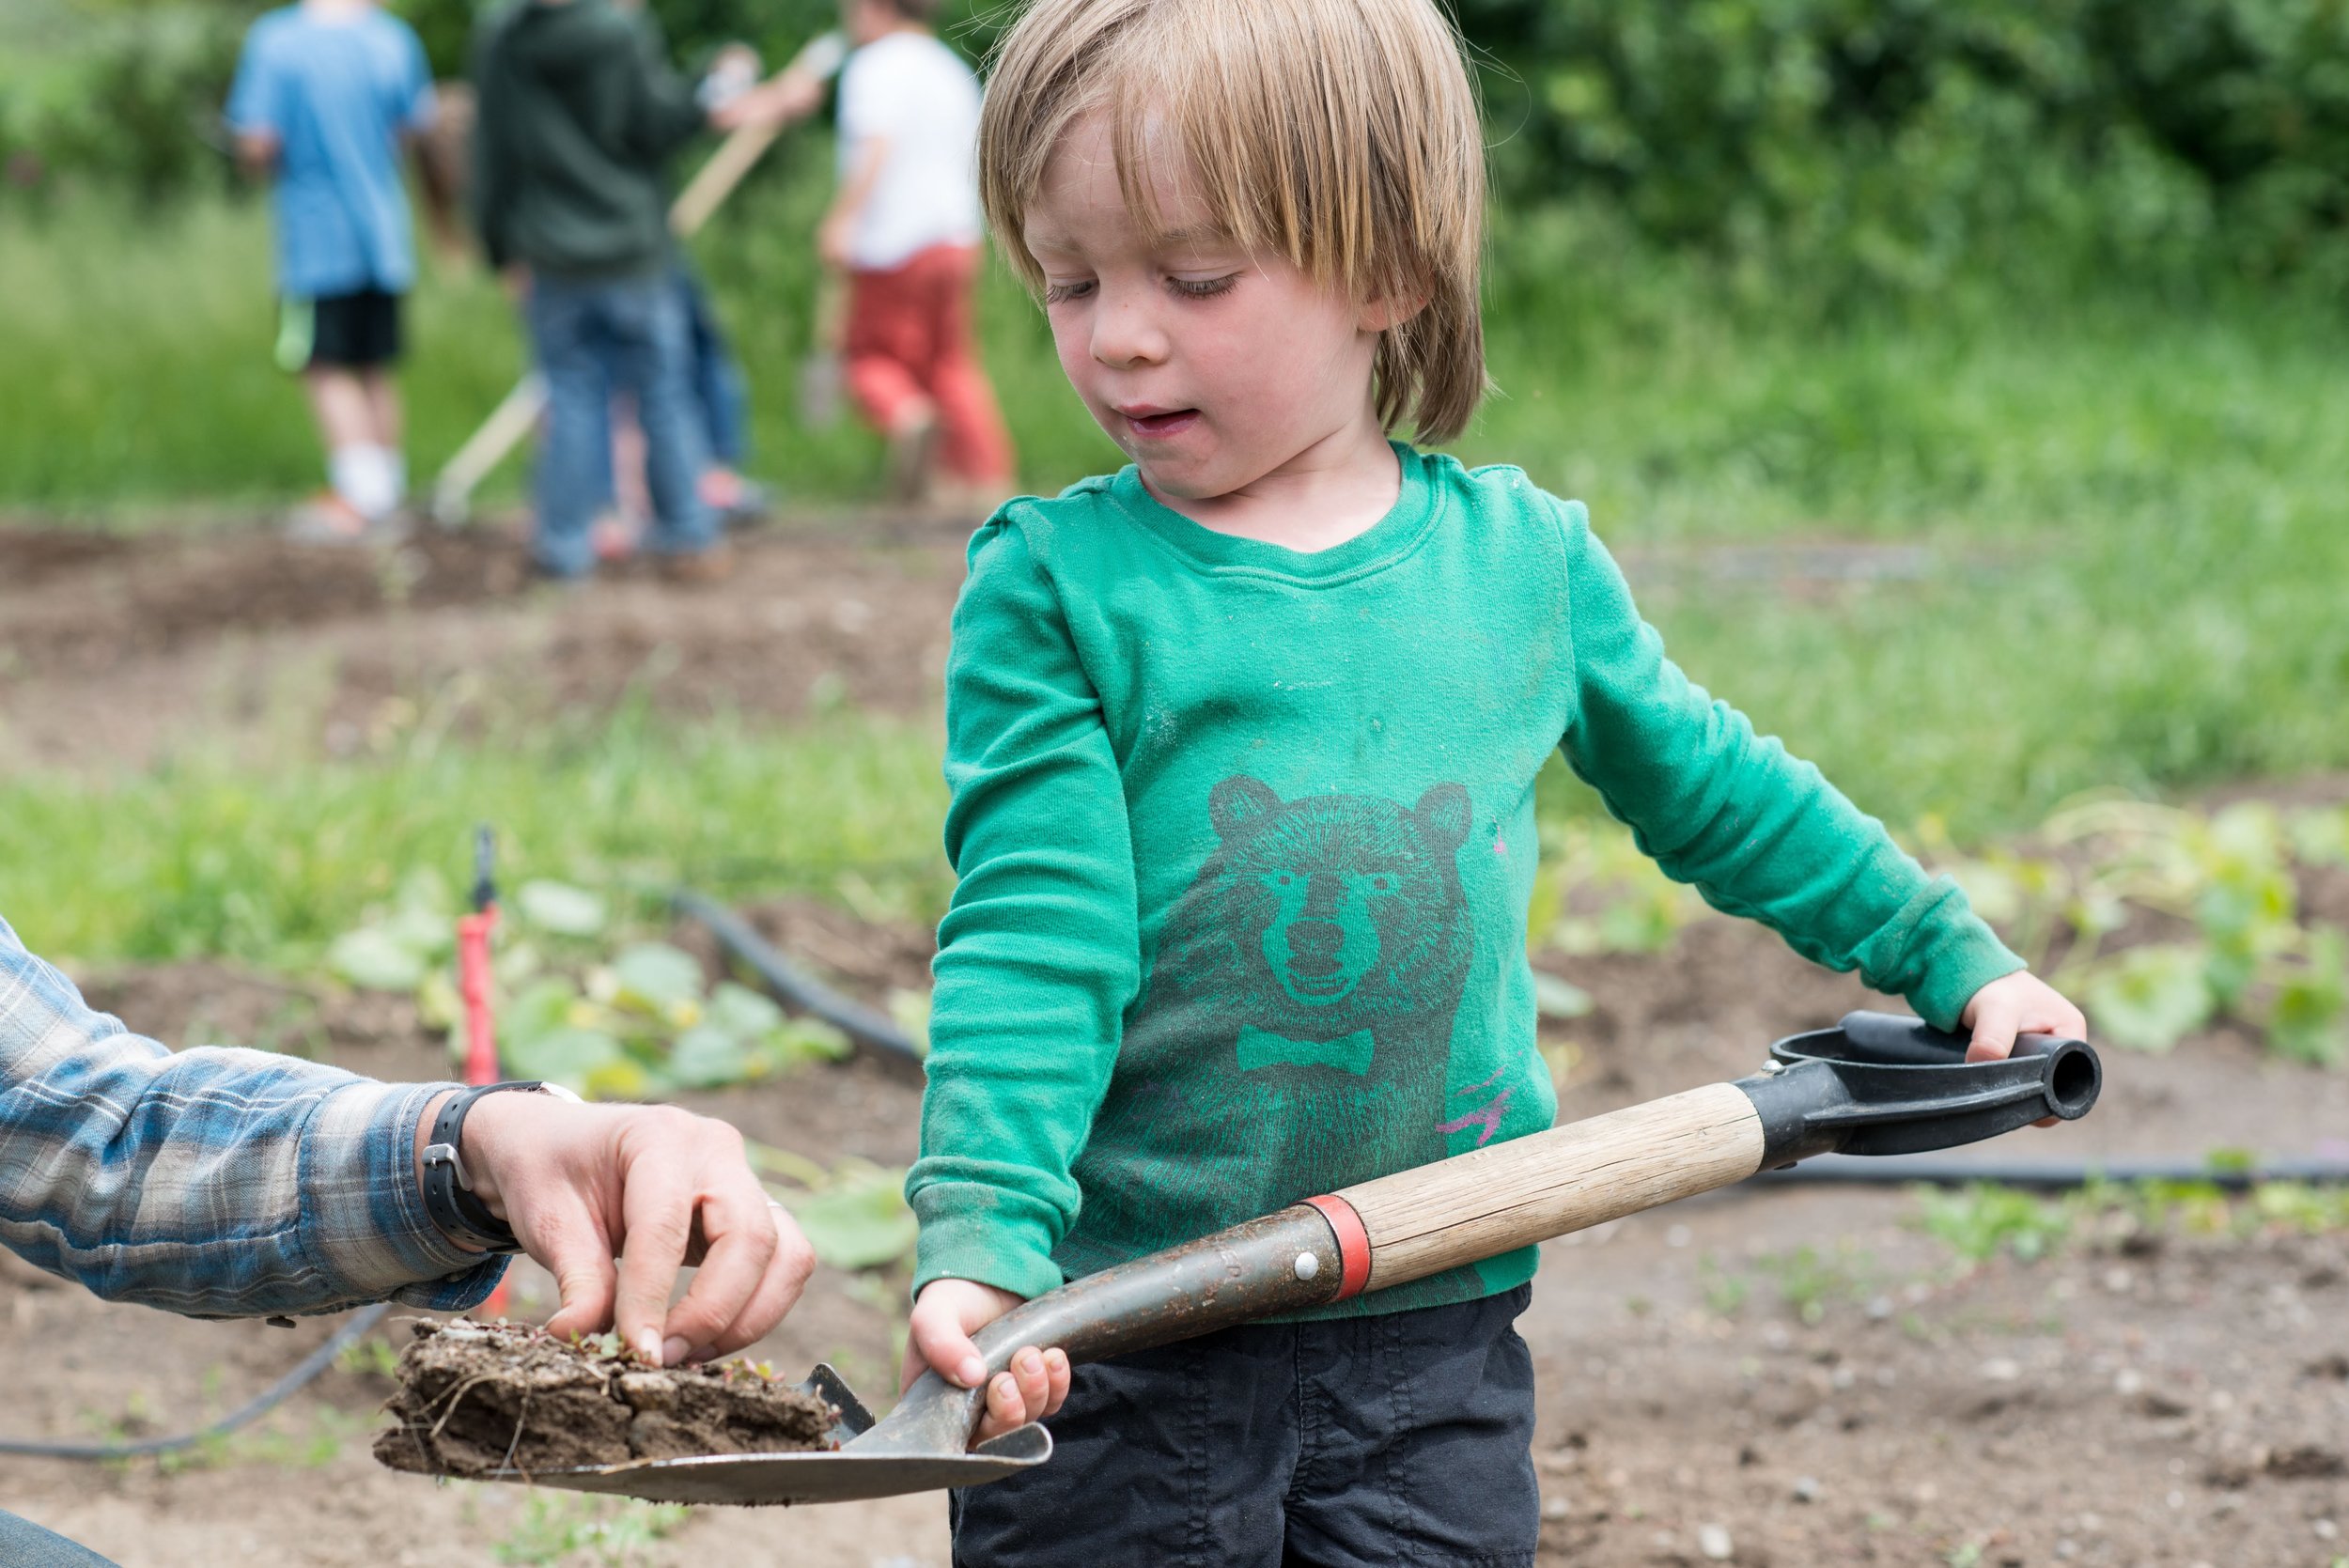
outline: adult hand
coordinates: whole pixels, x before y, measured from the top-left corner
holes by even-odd
[[[815,1265],[814,1252],[787,1213],[770,1200],[750,1167],[739,1132],[727,1124],[668,1107],[580,1105],[542,1094],[514,1092],[485,1095],[467,1113],[460,1154],[476,1197],[514,1229],[525,1252],[555,1275],[562,1304],[546,1327],[558,1334],[599,1332],[611,1326],[643,1358],[660,1365],[706,1360],[742,1348],[767,1334],[798,1300]],[[669,1306],[674,1281],[681,1265],[700,1266],[682,1301]],[[439,1105],[426,1111],[419,1142]]]
[[[986,1375],[985,1361],[970,1335],[1020,1303],[1022,1298],[1005,1290],[964,1280],[937,1280],[923,1288],[911,1314],[901,1391],[929,1369],[960,1388],[975,1388]],[[1071,1366],[1064,1350],[1024,1346],[1014,1353],[1009,1370],[1000,1373],[988,1384],[986,1408],[973,1440],[982,1441],[1056,1412],[1067,1397]]]
[[[2073,1039],[2087,1038],[2087,1023],[2080,1010],[2052,987],[2028,971],[2016,971],[1982,986],[1968,1002],[1961,1016],[1961,1024],[1972,1033],[1967,1059],[1970,1062],[1999,1060],[2010,1056],[2018,1034],[2040,1033]],[[2056,1126],[2057,1119],[2050,1116],[2034,1124],[2041,1126]]]

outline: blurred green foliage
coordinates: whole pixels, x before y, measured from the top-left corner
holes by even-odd
[[[2266,277],[2316,266],[2333,282],[2349,276],[2349,7],[2337,0],[1457,0],[1463,30],[1480,49],[1501,189],[1521,206],[1561,199],[1608,210],[1641,239],[1713,251],[1772,276],[1797,276],[1834,290],[1867,285],[1927,290],[1973,263],[2011,275],[2055,269],[2088,276],[2113,267],[2170,276],[2214,267]]]
[[[1458,19],[1479,59],[1501,195],[1519,214],[1565,204],[1633,244],[1702,253],[1775,301],[1793,278],[1815,303],[1935,291],[1968,272],[2021,279],[2097,277],[2115,268],[2176,282],[2217,274],[2349,281],[2349,0],[1455,0]],[[222,180],[227,163],[209,148],[243,25],[264,7],[256,0],[9,0],[0,35],[0,151],[21,189],[83,181],[132,185],[149,196]],[[740,37],[776,64],[837,16],[834,0],[647,0],[683,61]],[[439,74],[459,76],[480,0],[391,0],[417,28]],[[940,30],[976,57],[1013,13],[1006,0],[949,0]]]

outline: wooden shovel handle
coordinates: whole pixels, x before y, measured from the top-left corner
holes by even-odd
[[[1376,1291],[1743,1180],[1760,1169],[1765,1146],[1764,1126],[1750,1096],[1734,1084],[1722,1081],[1350,1187],[1316,1203],[1331,1219],[1344,1251],[1351,1242],[1367,1248],[1367,1276],[1355,1257],[1346,1260],[1348,1283],[1362,1277],[1361,1289]],[[1339,1204],[1360,1219],[1360,1239],[1349,1236]]]

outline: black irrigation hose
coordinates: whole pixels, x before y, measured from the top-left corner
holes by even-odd
[[[2349,1184],[2349,1162],[2311,1158],[2277,1160],[2242,1168],[2216,1168],[2204,1162],[2170,1157],[2121,1158],[2072,1161],[1983,1161],[1913,1156],[1870,1157],[1829,1155],[1805,1160],[1790,1168],[1763,1172],[1732,1190],[1799,1184],[1963,1186],[1975,1183],[2038,1189],[2066,1189],[2101,1180],[2121,1183],[2154,1181],[2205,1183],[2229,1191],[2247,1190],[2265,1183],[2291,1182],[2316,1185]]]
[[[172,1436],[103,1443],[74,1443],[0,1440],[0,1455],[41,1457],[91,1461],[108,1461],[186,1450],[236,1430],[263,1415],[319,1375],[350,1345],[376,1326],[391,1309],[385,1302],[361,1309],[299,1364],[254,1400],[197,1431]]]
[[[679,914],[701,922],[723,947],[754,971],[779,1001],[833,1025],[863,1045],[919,1064],[924,1055],[922,1048],[890,1018],[827,987],[801,970],[734,911],[693,891],[680,888],[672,894],[672,908]]]

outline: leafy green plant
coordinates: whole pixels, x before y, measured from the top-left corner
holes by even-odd
[[[622,1568],[646,1560],[649,1550],[682,1526],[691,1514],[685,1506],[532,1491],[528,1495],[520,1519],[492,1548],[498,1562],[545,1568],[583,1551],[607,1568]]]
[[[769,998],[729,980],[708,985],[698,959],[666,943],[638,940],[608,955],[602,941],[610,917],[609,901],[587,889],[535,878],[516,889],[513,924],[501,923],[492,958],[493,978],[506,996],[498,1015],[500,1058],[508,1072],[565,1085],[588,1097],[653,1098],[680,1090],[718,1088],[786,1072],[808,1060],[837,1060],[851,1048],[846,1035],[822,1020],[789,1017]],[[463,1008],[451,970],[455,901],[444,880],[421,873],[404,880],[395,900],[330,946],[329,963],[338,976],[363,988],[414,992],[426,1021],[448,1031],[452,1055],[464,1054]]]
[[[829,1168],[786,1149],[754,1144],[750,1152],[755,1166],[783,1182],[776,1191],[823,1264],[847,1271],[889,1269],[911,1257],[917,1236],[917,1223],[902,1194],[906,1172],[850,1157]]]
[[[2100,1036],[2132,1048],[2161,1052],[2216,1019],[2236,1019],[2259,1030],[2277,1054],[2317,1064],[2334,1064],[2349,1054],[2349,941],[2339,928],[2300,918],[2296,869],[2337,864],[2349,853],[2349,812],[2331,808],[2284,813],[2263,802],[2243,802],[2213,813],[2103,797],[2057,813],[2041,829],[2049,853],[2035,856],[2007,851],[1972,859],[1949,854],[1928,823],[1926,851],[1963,884],[1984,915],[2007,929],[2019,950],[2041,962],[2056,955],[2055,983],[2077,994]],[[2178,934],[2107,952],[2108,938],[2147,916]]]
[[[1788,1251],[1766,1254],[1754,1261],[1758,1270],[1774,1280],[1781,1300],[1805,1324],[1815,1325],[1824,1319],[1829,1302],[1865,1296],[1872,1271],[1866,1256],[1845,1244],[1828,1253],[1806,1244]]]
[[[1583,819],[1544,822],[1541,827],[1541,854],[1527,926],[1530,946],[1578,955],[1619,953],[1652,954],[1668,948],[1686,925],[1705,910],[1700,895],[1666,877],[1618,824]],[[1565,991],[1546,991],[1553,1004],[1572,1007]],[[1552,1016],[1578,1016],[1569,1010]]]
[[[2231,1193],[2211,1180],[2154,1180],[2123,1183],[2099,1180],[2068,1194],[2047,1196],[1979,1183],[1952,1192],[1916,1188],[1917,1225],[1969,1263],[1983,1262],[2002,1252],[2030,1263],[2083,1240],[2101,1244],[2174,1233],[2190,1235],[2246,1236],[2267,1233],[2329,1234],[2349,1228],[2349,1188],[2281,1181],[2260,1183],[2247,1193]],[[2233,1163],[2237,1157],[2225,1152],[2212,1157],[2214,1171]]]
[[[2065,1205],[2046,1203],[2028,1192],[2011,1188],[1974,1184],[1948,1193],[1929,1188],[1918,1189],[1921,1227],[1968,1261],[1983,1262],[2003,1251],[2029,1264],[2057,1249],[2071,1232],[2072,1217]]]

